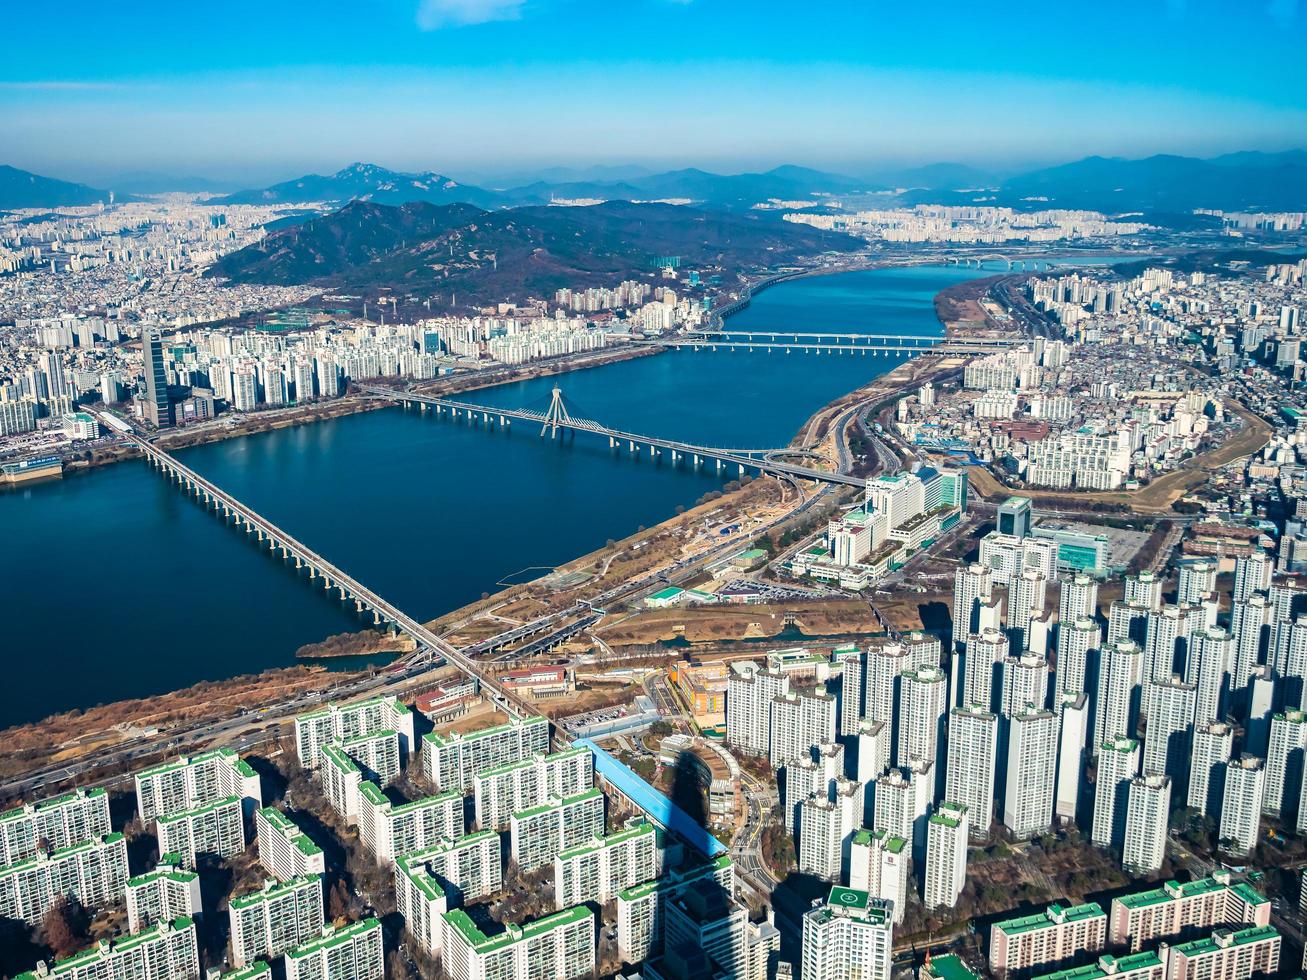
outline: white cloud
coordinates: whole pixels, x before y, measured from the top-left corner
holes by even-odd
[[[515,19],[519,17],[526,0],[420,0],[417,15],[418,26],[424,30],[434,30],[451,26],[460,26]]]

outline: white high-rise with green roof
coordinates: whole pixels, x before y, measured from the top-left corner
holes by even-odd
[[[43,841],[48,849],[57,851],[109,834],[111,827],[107,792],[103,788],[79,789],[59,796],[25,804],[0,813],[0,866],[16,864],[33,856],[40,850]]]
[[[234,966],[243,966],[260,957],[275,958],[317,937],[322,931],[324,919],[324,901],[321,877],[314,875],[279,883],[269,881],[258,891],[232,898],[229,904],[230,939]]]
[[[200,975],[195,926],[192,919],[181,918],[169,923],[161,923],[144,932],[111,940],[102,940],[85,951],[53,964],[41,963],[33,971],[20,975],[16,980],[123,980],[198,980]]]
[[[410,709],[395,697],[377,697],[347,705],[330,704],[319,710],[295,718],[296,751],[302,767],[315,770],[321,763],[321,750],[324,746],[386,731],[394,731],[397,736],[397,747],[406,757],[415,750],[413,714]]]
[[[246,845],[244,830],[242,798],[234,795],[205,804],[189,811],[158,818],[156,822],[156,833],[161,853],[177,855],[183,867],[196,868],[200,855],[207,854],[223,858],[231,857],[243,851]]]
[[[589,749],[583,747],[533,757],[483,771],[473,776],[473,792],[477,824],[482,829],[506,829],[512,813],[539,805],[548,799],[573,796],[593,786],[593,755]]]
[[[129,875],[126,843],[122,833],[112,833],[53,853],[40,852],[20,863],[0,868],[0,918],[17,919],[34,926],[40,924],[48,910],[61,897],[75,898],[89,908],[118,903],[124,894]]]
[[[263,804],[259,776],[232,748],[222,748],[191,757],[183,757],[134,774],[139,816],[146,826],[160,818],[191,811],[210,803],[232,796],[242,798],[247,814]]]
[[[476,773],[549,752],[549,724],[546,718],[537,716],[511,721],[502,725],[467,733],[453,732],[444,735],[431,733],[423,737],[421,749],[422,771],[427,778],[438,790],[465,793],[470,790]]]
[[[656,829],[649,823],[642,823],[624,830],[563,851],[554,860],[555,901],[560,909],[591,902],[602,905],[616,897],[620,891],[656,878],[659,866],[659,854]]]
[[[137,933],[154,924],[173,921],[179,918],[193,918],[201,913],[202,907],[199,876],[196,872],[182,868],[178,859],[166,853],[153,870],[128,880],[126,887],[129,932]]]
[[[592,974],[596,965],[596,935],[594,914],[586,907],[579,905],[521,925],[508,924],[503,931],[492,936],[485,935],[462,909],[451,910],[444,915],[444,949],[442,958],[446,976],[451,980],[579,980]]]
[[[605,826],[604,813],[604,797],[597,787],[583,793],[513,814],[510,819],[510,838],[511,856],[521,870],[526,872],[551,863],[562,852],[589,841],[602,834]]]
[[[389,865],[401,855],[429,847],[439,842],[456,840],[464,835],[463,797],[452,791],[397,805],[370,781],[359,786],[359,825],[360,837],[379,865]]]
[[[824,903],[815,906],[803,915],[801,974],[804,980],[890,980],[893,955],[893,934],[892,911],[883,900],[872,898],[867,892],[835,886]]]
[[[287,952],[285,958],[286,980],[384,980],[384,951],[381,924],[376,918],[368,918],[337,928],[325,927],[319,936]]]
[[[310,875],[326,873],[322,849],[310,839],[293,820],[276,808],[266,807],[256,812],[255,820],[260,861],[266,869],[279,879],[283,880]]]

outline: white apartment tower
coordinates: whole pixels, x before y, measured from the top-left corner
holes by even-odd
[[[1058,718],[1052,712],[1042,709],[1027,709],[1011,718],[1004,799],[1004,823],[1017,839],[1027,838],[1044,831],[1052,824],[1057,758]]]
[[[979,840],[987,839],[993,818],[998,719],[996,715],[978,704],[968,708],[958,708],[950,712],[945,798],[964,807],[969,815],[968,828],[972,837]]]
[[[1123,867],[1135,876],[1151,874],[1160,870],[1165,857],[1166,835],[1170,810],[1171,780],[1168,775],[1146,774],[1133,779],[1129,785],[1123,855]]]
[[[955,906],[965,884],[968,840],[970,835],[967,807],[963,804],[945,801],[928,820],[926,862],[923,890],[923,902],[928,909]]]

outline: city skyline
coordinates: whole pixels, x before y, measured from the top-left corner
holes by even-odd
[[[230,9],[217,23],[203,12],[146,3],[129,19],[81,4],[72,17],[30,6],[9,15],[18,36],[60,36],[60,45],[18,47],[0,73],[0,138],[13,165],[70,179],[93,180],[140,170],[254,183],[337,169],[352,160],[373,160],[398,170],[446,172],[463,180],[489,180],[542,167],[603,164],[755,171],[788,162],[860,174],[876,167],[956,160],[1006,171],[1093,155],[1132,157],[1296,148],[1307,133],[1307,99],[1293,77],[1294,53],[1304,34],[1298,3],[1279,0],[1238,9],[1207,3],[1106,4],[1096,11],[1098,24],[1129,24],[1106,41],[1075,11],[1024,3],[1007,6],[1008,17],[975,18],[969,6],[947,3],[930,19],[883,5],[829,4],[797,39],[789,12],[780,4],[653,0],[615,7],[584,0],[395,0],[360,10],[342,3]],[[1223,53],[1256,47],[1257,72],[1222,65]]]

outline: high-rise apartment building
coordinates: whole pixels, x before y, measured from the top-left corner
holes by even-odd
[[[267,881],[260,890],[231,898],[229,905],[230,938],[233,964],[241,968],[259,958],[273,959],[317,937],[321,932],[324,922],[324,900],[321,876],[314,875],[281,882]]]
[[[1218,722],[1209,722],[1198,727],[1194,732],[1193,750],[1187,790],[1187,805],[1206,816],[1214,816],[1219,813],[1224,793],[1224,776],[1233,752],[1233,729],[1229,725]]]
[[[1005,782],[1003,821],[1012,834],[1020,840],[1048,830],[1052,822],[1057,761],[1058,719],[1052,712],[1042,709],[1026,709],[1011,718]]]
[[[1129,738],[1118,738],[1103,743],[1099,750],[1091,838],[1093,843],[1101,847],[1118,847],[1124,840],[1130,782],[1139,774],[1140,752],[1138,742]]]
[[[438,790],[465,793],[471,790],[474,775],[479,771],[549,752],[549,723],[544,717],[532,717],[469,733],[452,732],[444,735],[430,733],[422,738],[421,759],[423,774]]]
[[[149,825],[159,818],[180,814],[231,796],[241,797],[248,814],[263,804],[259,776],[232,748],[222,748],[191,757],[184,757],[134,774],[138,814],[143,824]]]
[[[940,804],[928,820],[927,833],[926,864],[923,881],[923,902],[928,909],[955,906],[965,884],[968,840],[970,833],[967,807],[963,804],[946,801]]]
[[[660,862],[656,830],[652,824],[644,822],[562,852],[554,860],[554,891],[556,904],[561,908],[589,903],[603,905],[612,900],[622,891],[657,877]]]
[[[126,898],[129,932],[138,933],[154,924],[174,921],[179,918],[193,918],[202,912],[202,906],[199,875],[167,860],[161,860],[152,871],[129,879],[126,885]]]
[[[512,858],[525,873],[551,863],[559,854],[602,835],[604,828],[604,796],[597,787],[575,796],[549,802],[512,815],[510,819],[510,846]]]
[[[325,873],[325,864],[322,849],[309,838],[292,819],[274,807],[265,807],[256,812],[255,821],[260,863],[277,878],[282,880]]]
[[[324,927],[319,936],[287,952],[285,956],[286,980],[384,980],[384,953],[381,923],[373,917],[338,927]]]
[[[34,971],[18,975],[17,980],[98,980],[124,978],[135,980],[199,980],[200,972],[195,925],[192,919],[180,918],[171,922],[158,924],[142,933],[102,940],[83,952],[53,964],[40,963]]]
[[[200,855],[212,855],[222,858],[231,857],[243,851],[246,845],[244,830],[242,797],[232,795],[181,813],[159,817],[155,823],[160,853],[177,855],[182,866],[192,869],[198,867]]]
[[[1163,774],[1146,773],[1131,780],[1127,796],[1127,812],[1123,850],[1123,867],[1133,875],[1147,875],[1159,871],[1165,858],[1166,835],[1171,802],[1171,778]]]
[[[482,829],[504,830],[512,813],[538,805],[548,799],[572,796],[593,786],[593,756],[588,748],[579,747],[561,752],[544,754],[479,772],[473,778],[474,809],[478,826]]]
[[[968,815],[968,829],[972,838],[982,840],[988,837],[993,818],[998,720],[995,714],[976,705],[969,708],[957,708],[950,712],[945,798],[966,807]]]
[[[989,964],[992,972],[1010,974],[1071,961],[1083,954],[1105,949],[1108,918],[1098,903],[1088,903],[1075,906],[1051,905],[1042,912],[997,922],[990,927]]]
[[[547,978],[551,980],[579,980],[592,974],[596,964],[596,936],[594,915],[586,906],[577,906],[522,924],[508,924],[501,933],[488,937],[462,909],[453,909],[444,915],[444,946],[442,958],[446,975],[451,980],[501,980],[505,978]]]
[[[1224,789],[1219,824],[1219,837],[1228,843],[1234,852],[1250,854],[1256,846],[1263,804],[1265,780],[1265,770],[1262,758],[1247,755],[1227,763],[1224,780]]]
[[[20,920],[34,926],[40,925],[49,909],[61,898],[74,898],[88,908],[117,903],[123,896],[128,878],[128,860],[126,842],[121,833],[112,833],[59,851],[49,852],[39,851],[36,855],[18,863],[0,868],[0,918]]]
[[[107,791],[103,788],[89,789],[79,788],[56,797],[27,803],[0,813],[0,866],[16,864],[36,855],[43,845],[51,851],[59,851],[112,832]]]
[[[819,900],[803,915],[801,975],[804,980],[890,980],[893,955],[893,912],[888,903],[870,896],[867,892],[835,886],[824,902]]]
[[[358,822],[360,838],[379,864],[388,866],[401,855],[426,848],[442,841],[452,841],[464,836],[463,797],[456,792],[450,791],[398,805],[394,804],[373,782],[361,782],[358,791]]]

